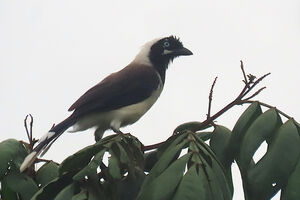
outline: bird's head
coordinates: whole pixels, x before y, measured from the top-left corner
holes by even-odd
[[[146,64],[150,64],[155,67],[164,68],[162,69],[167,69],[169,63],[173,61],[173,59],[180,56],[184,56],[193,55],[193,53],[189,50],[183,46],[182,42],[177,37],[173,36],[168,36],[170,37],[166,37],[153,40],[145,44],[139,54],[136,56],[135,61]]]

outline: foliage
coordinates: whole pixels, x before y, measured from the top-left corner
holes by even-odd
[[[3,200],[27,200],[63,199],[82,200],[86,199],[139,200],[168,200],[201,199],[226,200],[232,199],[233,189],[231,170],[232,163],[236,160],[241,173],[246,200],[263,199],[269,199],[282,189],[281,200],[287,200],[300,199],[299,189],[300,185],[300,126],[292,119],[283,122],[279,113],[273,107],[263,113],[259,102],[254,102],[246,110],[237,121],[232,131],[222,125],[214,125],[214,129],[211,133],[204,130],[193,132],[191,127],[197,122],[186,123],[178,128],[172,136],[154,151],[143,152],[143,146],[138,139],[129,134],[121,135],[109,135],[98,142],[83,149],[65,159],[60,165],[53,162],[47,162],[34,173],[19,173],[19,168],[25,156],[29,153],[27,148],[22,142],[10,139],[0,143],[0,162],[1,196]],[[267,152],[256,164],[253,159],[254,153],[264,141],[268,144]]]

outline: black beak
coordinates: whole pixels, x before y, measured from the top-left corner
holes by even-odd
[[[181,56],[186,56],[193,55],[193,53],[188,49],[184,47],[182,48],[177,50],[173,50],[172,54],[174,55]]]

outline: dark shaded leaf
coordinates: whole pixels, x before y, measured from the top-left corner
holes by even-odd
[[[97,153],[87,166],[86,166],[75,175],[74,174],[73,179],[77,181],[81,181],[85,179],[86,176],[97,176],[97,169],[102,162],[103,156],[106,151],[107,150],[103,149]]]
[[[295,168],[299,158],[300,154],[300,140],[298,132],[293,120],[289,120],[281,126],[274,137],[267,152],[262,159],[258,162],[254,168],[249,169],[248,175],[248,179],[249,185],[253,194],[257,195],[261,198],[269,198],[273,196],[287,181],[289,176]],[[274,186],[271,184],[276,184]]]
[[[143,169],[147,172],[149,172],[151,170],[158,160],[157,150],[155,150],[144,154],[145,164],[145,168]]]
[[[73,184],[71,184],[62,189],[57,195],[54,200],[71,200],[74,195],[76,190],[79,190],[75,188],[77,187],[76,186],[73,182]]]
[[[17,197],[17,193],[16,193],[8,187],[6,180],[5,179],[1,181],[1,188],[0,193],[1,191],[0,195],[2,199],[3,200],[19,200],[18,195]]]
[[[205,174],[202,170],[202,168],[198,169],[199,173],[197,173],[196,164],[192,165],[183,177],[179,185],[173,198],[173,200],[193,200],[202,199],[209,200],[212,195],[208,185],[209,185],[208,180]]]
[[[59,166],[55,163],[51,161],[52,162],[46,163],[41,167],[39,169],[36,174],[36,178],[35,178],[38,185],[42,187],[46,185],[53,180],[58,177],[59,173],[58,170]]]
[[[288,180],[287,186],[281,190],[281,200],[299,200],[300,198],[300,189],[299,191],[300,185],[300,161],[299,159],[296,167],[292,174],[290,176]]]
[[[275,109],[269,109],[269,110],[262,114],[254,121],[246,132],[241,146],[241,150],[238,158],[239,166],[243,169],[241,170],[246,170],[249,166],[251,162],[253,156],[256,151],[264,140],[270,141],[270,139],[274,136],[278,128],[282,125],[282,121],[280,117]]]
[[[234,161],[233,160],[237,155],[239,153],[241,144],[245,134],[247,130],[253,122],[262,112],[261,108],[258,102],[254,102],[245,110],[238,120],[234,127],[232,131],[232,134],[227,145],[228,147],[226,151],[226,155],[228,155],[228,160]]]
[[[4,178],[3,182],[5,182],[10,189],[11,190],[18,194],[23,200],[28,200],[38,191],[38,187],[32,178],[26,175],[27,174],[22,174],[15,172],[11,172]]]
[[[114,135],[108,136],[102,139],[95,144],[93,145],[88,146],[69,157],[64,160],[61,164],[59,168],[59,173],[62,174],[65,172],[74,171],[76,171],[83,168],[84,167],[88,164],[93,156],[98,152],[105,148],[105,144],[114,140],[118,139],[119,136],[115,134]]]
[[[231,131],[225,127],[223,126],[216,126],[213,132],[212,131],[210,142],[209,141],[210,146],[218,158],[221,163],[222,163],[224,167],[228,168],[231,164],[231,160],[228,160],[228,158],[226,154],[226,149],[231,135]]]
[[[8,173],[10,167],[12,163],[15,165],[16,169],[19,169],[24,159],[27,155],[28,153],[23,144],[20,142],[14,139],[9,139],[0,143],[0,180],[4,177],[6,173]]]
[[[64,174],[66,175],[62,175],[62,176],[55,179],[47,185],[42,188],[36,193],[34,195],[31,200],[41,200],[54,199],[58,193],[64,189],[67,186],[72,183],[73,180],[72,179],[73,174]]]
[[[139,194],[137,200],[164,200],[171,199],[172,195],[173,194],[183,175],[184,170],[189,159],[192,153],[188,153],[180,158],[174,162],[165,170],[157,177],[146,187],[142,186],[145,188]]]

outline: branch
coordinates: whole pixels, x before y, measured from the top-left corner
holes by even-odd
[[[211,106],[213,90],[214,87],[216,82],[216,77],[211,87],[210,93],[209,96],[209,101],[207,119],[198,125],[197,125],[190,129],[189,130],[193,132],[196,132],[204,129],[210,125],[213,125],[213,123],[216,119],[234,106],[236,105],[240,105],[247,102],[251,102],[249,100],[258,95],[261,91],[265,89],[267,87],[263,87],[258,90],[252,95],[248,97],[246,97],[247,94],[266,77],[271,74],[269,73],[268,73],[262,76],[255,81],[256,77],[252,74],[246,75],[244,68],[243,62],[241,60],[241,68],[244,80],[243,81],[245,85],[244,86],[244,87],[240,93],[233,101],[228,104],[222,109],[216,113],[212,116],[210,116],[211,114]],[[151,145],[142,147],[144,151],[151,150],[157,148],[163,144],[165,143],[163,142],[155,144]]]
[[[218,77],[215,77],[215,78],[211,87],[209,95],[209,101],[208,108],[207,119],[210,118],[211,112],[211,106],[212,100],[213,90],[216,83]]]

